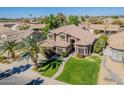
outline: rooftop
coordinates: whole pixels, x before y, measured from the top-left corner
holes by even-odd
[[[108,39],[109,46],[116,49],[124,50],[124,31],[119,33],[109,36],[111,37]]]
[[[34,32],[30,30],[14,30],[10,28],[6,27],[4,27],[1,23],[0,25],[0,38],[3,36],[1,35],[6,35],[7,37],[7,40],[15,40],[22,38],[24,38],[31,34],[32,33]],[[2,40],[6,40],[6,39],[0,39],[2,42]]]
[[[89,28],[101,30],[105,30],[105,29],[109,31],[120,31],[120,26],[118,25],[114,25],[108,24],[110,25],[97,24],[93,24],[89,26],[91,27]]]
[[[62,33],[64,33],[73,37],[77,38],[79,41],[74,44],[81,45],[88,45],[93,43],[95,39],[95,35],[94,35],[88,31],[81,28],[75,25],[66,25],[68,26],[63,26],[49,32],[55,34],[57,34],[55,35]],[[49,40],[45,40],[47,41],[44,41],[44,43],[42,42],[43,45],[41,46],[58,46],[65,47],[69,46],[69,44],[64,42],[57,41],[57,40],[54,42],[55,41],[51,42]]]

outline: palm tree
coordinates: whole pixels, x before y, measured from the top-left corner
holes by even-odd
[[[4,53],[8,52],[8,59],[9,57],[13,59],[15,58],[15,51],[17,47],[17,45],[18,45],[16,41],[15,40],[13,41],[7,41],[0,43],[0,54],[4,54]]]
[[[39,54],[41,49],[38,44],[39,39],[35,37],[30,36],[24,39],[22,39],[22,41],[19,46],[19,48],[23,50],[22,54],[21,52],[19,59],[20,57],[20,60],[27,59],[27,60],[31,59],[34,65],[34,66],[38,67],[39,66],[38,61],[38,54]]]
[[[30,17],[32,17],[32,14],[29,14]]]

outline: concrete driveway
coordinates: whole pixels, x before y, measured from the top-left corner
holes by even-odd
[[[14,62],[10,64],[1,64],[0,62],[0,85],[65,85],[66,83],[55,80],[54,79],[42,76],[36,72],[32,70],[32,64],[30,63],[27,64],[27,62]]]

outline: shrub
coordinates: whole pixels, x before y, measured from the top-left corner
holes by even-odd
[[[115,19],[119,19],[119,16],[111,16],[111,18]]]
[[[63,57],[65,57],[69,54],[68,53],[64,51],[59,54]]]
[[[94,30],[94,34],[99,34],[103,32],[100,30]]]
[[[105,49],[108,37],[105,35],[101,35],[95,42],[93,46],[93,50],[95,53],[99,53],[101,54],[103,49],[104,47]],[[100,52],[101,52],[101,53],[100,53]]]
[[[115,21],[111,23],[115,25],[120,25],[120,27],[124,27],[124,22],[123,22],[119,20],[115,20]]]
[[[68,18],[68,24],[73,24],[78,25],[78,23],[80,23],[78,16],[74,16],[70,15]]]
[[[49,48],[46,48],[42,49],[42,54],[44,54],[44,56],[48,59],[52,57],[52,56],[56,54],[54,50],[55,49]]]
[[[82,55],[78,53],[75,55],[79,58],[84,58],[85,56],[86,55]]]
[[[22,30],[26,30],[30,28],[30,26],[28,25],[24,25],[22,26],[18,26],[17,29]]]
[[[6,60],[7,58],[3,56],[0,57],[0,62],[6,62]]]
[[[33,67],[32,70],[35,71],[39,71],[38,67]]]
[[[0,62],[3,62],[4,61],[4,57],[2,55],[0,58]]]
[[[122,22],[118,20],[114,20],[116,21],[112,22],[112,24],[117,25],[121,25],[122,23]]]

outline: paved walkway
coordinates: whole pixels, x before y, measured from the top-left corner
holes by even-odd
[[[32,70],[32,64],[28,63],[27,65],[27,62],[14,62],[10,64],[0,64],[0,85],[26,85],[24,84],[31,85],[65,85],[66,83],[55,80],[54,79],[42,76],[36,72]]]
[[[67,60],[74,54],[70,54],[69,57],[63,59],[62,63],[59,68],[59,70],[50,78],[56,79],[62,72],[64,68],[64,66],[67,62]]]
[[[119,84],[117,85],[121,85],[124,84],[124,80],[123,76],[124,78],[123,70],[124,72],[124,67],[122,63],[113,62],[109,57],[104,55],[103,58],[101,66],[99,75],[98,84],[113,85],[114,84],[115,85]]]

